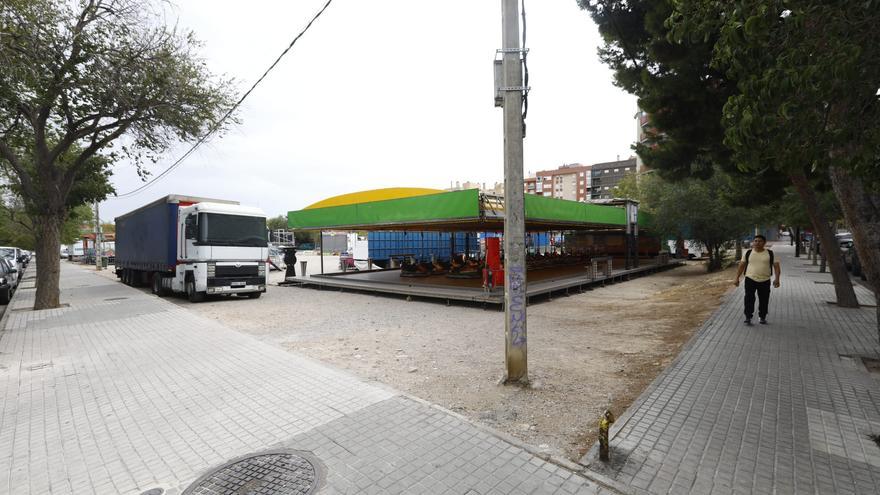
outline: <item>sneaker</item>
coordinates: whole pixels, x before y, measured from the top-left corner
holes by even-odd
[[[746,318],[744,321],[744,322],[746,325],[751,326],[752,324],[752,319],[750,318]]]
[[[766,318],[760,318],[760,321],[759,319],[760,324],[765,324],[766,326],[767,322]]]

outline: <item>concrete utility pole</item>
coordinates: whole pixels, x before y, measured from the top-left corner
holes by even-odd
[[[528,383],[527,364],[526,286],[525,245],[525,222],[523,176],[523,124],[522,107],[524,94],[519,25],[519,0],[502,0],[502,50],[503,55],[501,89],[503,96],[504,138],[504,172],[505,210],[504,233],[505,290],[506,370],[505,383]]]
[[[99,211],[99,204],[96,200],[95,205],[95,239],[94,243],[96,270],[99,271],[102,269],[101,258],[101,253],[100,248],[101,244],[100,239],[101,233],[101,229]]]

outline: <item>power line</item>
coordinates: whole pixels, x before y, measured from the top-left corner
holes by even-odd
[[[278,64],[281,60],[292,48],[296,43],[309,29],[312,25],[324,12],[332,2],[334,0],[327,0],[323,7],[316,13],[305,27],[290,43],[252,86],[244,94],[192,147],[165,170],[157,176],[148,182],[133,190],[123,194],[116,195],[117,198],[132,196],[148,188],[174,170],[212,135],[219,129],[221,125],[244,101]]]

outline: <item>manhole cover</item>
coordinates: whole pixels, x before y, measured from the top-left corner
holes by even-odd
[[[290,451],[272,451],[251,455],[234,460],[203,476],[186,489],[183,495],[311,495],[318,486],[319,472],[314,463],[308,459],[309,455],[302,452]]]

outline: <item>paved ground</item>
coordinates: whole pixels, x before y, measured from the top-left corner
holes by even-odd
[[[661,375],[615,425],[612,431],[613,460],[609,466],[598,460],[595,448],[581,461],[592,469],[627,485],[633,492],[666,493],[758,493],[875,494],[880,492],[880,446],[868,436],[880,434],[880,374],[869,372],[861,358],[880,359],[874,308],[842,309],[825,302],[835,299],[830,274],[821,274],[803,258],[797,259],[787,245],[774,248],[784,267],[781,289],[772,291],[769,325],[743,326],[742,288],[732,293],[671,366]],[[874,305],[873,296],[863,286],[855,286],[860,302]]]
[[[53,310],[32,311],[33,281],[24,283],[0,325],[0,494],[138,494],[155,487],[178,494],[201,475],[231,459],[269,449],[289,448],[312,453],[323,477],[321,493],[402,493],[449,494],[604,493],[609,492],[577,473],[579,467],[560,461],[548,462],[531,453],[531,449],[471,423],[457,415],[395,391],[368,384],[352,376],[226,328],[171,303],[96,275],[91,269],[62,263],[62,301],[69,306]]]
[[[583,459],[589,476],[607,483],[603,489],[563,461],[546,462],[529,448],[422,401],[369,383],[194,315],[191,311],[98,276],[84,268],[63,264],[64,308],[35,312],[27,309],[34,295],[27,280],[0,324],[0,493],[140,493],[155,486],[177,494],[208,470],[246,454],[281,448],[310,452],[320,472],[322,493],[451,493],[473,495],[520,493],[610,493],[610,486],[634,493],[877,493],[880,486],[880,447],[869,437],[880,433],[880,378],[866,369],[861,357],[880,359],[874,308],[846,310],[825,303],[834,296],[830,278],[783,246],[775,249],[783,263],[783,287],[773,292],[769,325],[742,326],[741,289],[732,294],[680,355],[612,429],[613,463],[597,461],[595,449]],[[870,292],[857,285],[859,298],[872,305]]]

